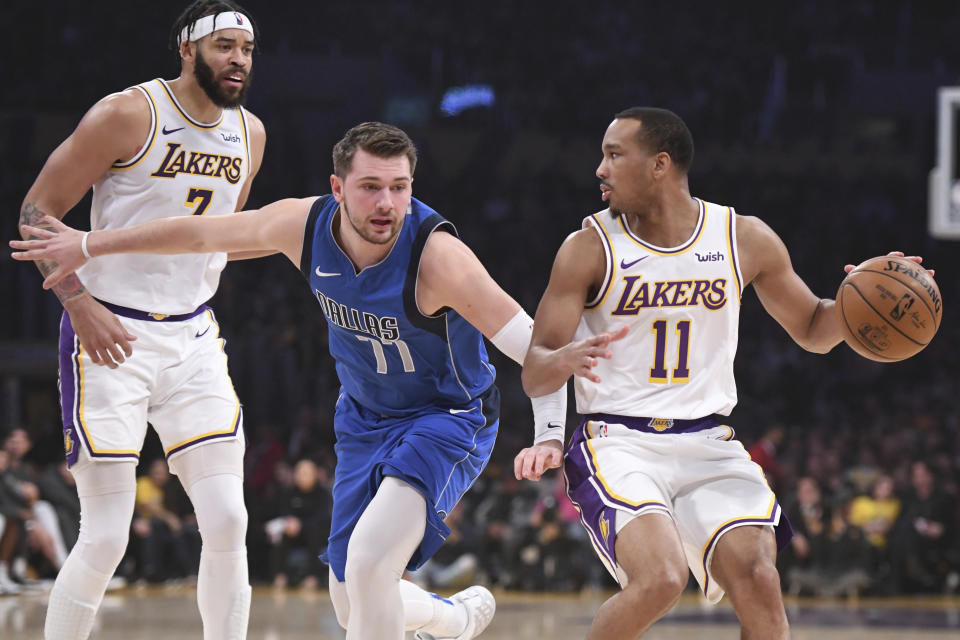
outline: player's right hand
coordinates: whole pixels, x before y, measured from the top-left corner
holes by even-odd
[[[614,332],[606,332],[578,341],[572,342],[562,348],[564,360],[575,376],[583,377],[595,383],[601,382],[600,377],[592,370],[597,364],[599,358],[610,359],[614,356],[612,351],[607,348],[610,343],[621,339],[626,336],[629,327],[625,325]]]
[[[546,470],[560,467],[562,459],[562,443],[558,440],[548,440],[524,449],[515,457],[514,465],[515,469],[516,480],[527,479],[538,481]]]
[[[81,243],[85,234],[66,225],[55,217],[46,216],[39,221],[54,230],[27,225],[21,225],[22,232],[34,239],[28,240],[11,240],[9,246],[20,251],[12,253],[14,260],[24,261],[28,260],[37,261],[42,260],[55,263],[57,267],[46,278],[43,283],[44,289],[50,289],[75,271],[87,261],[81,249]]]
[[[81,344],[93,363],[114,369],[133,353],[130,342],[136,340],[136,336],[129,333],[114,314],[87,293],[65,301],[64,307],[69,315],[72,326]]]

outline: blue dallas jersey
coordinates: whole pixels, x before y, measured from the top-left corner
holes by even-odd
[[[494,382],[495,370],[489,363],[481,333],[453,310],[442,311],[434,316],[426,316],[419,311],[415,297],[421,255],[429,235],[439,230],[456,234],[454,226],[425,204],[414,199],[393,247],[382,261],[357,273],[352,263],[334,239],[331,227],[339,205],[332,196],[323,196],[313,204],[306,223],[301,268],[327,319],[330,351],[335,360],[338,376],[344,391],[361,405],[384,416],[400,416],[436,406],[453,407],[462,406],[486,391]]]

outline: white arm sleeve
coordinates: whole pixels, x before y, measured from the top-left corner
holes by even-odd
[[[565,423],[567,404],[567,387],[565,383],[561,388],[551,394],[531,399],[535,422],[534,445],[548,440],[557,440],[563,443],[565,436]],[[495,347],[510,358],[522,365],[531,340],[533,319],[522,309],[490,339]]]

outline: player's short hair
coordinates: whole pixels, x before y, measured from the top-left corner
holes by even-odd
[[[404,131],[395,126],[379,122],[364,122],[353,127],[347,131],[341,140],[337,142],[333,149],[333,161],[334,173],[343,180],[352,168],[352,162],[357,150],[361,149],[379,158],[392,158],[405,154],[409,161],[411,177],[415,171],[417,160],[417,152],[414,143]]]
[[[681,118],[669,110],[650,107],[632,107],[615,114],[616,119],[630,118],[640,121],[639,142],[655,153],[666,152],[674,163],[684,174],[688,172],[693,160],[694,146],[691,132]]]
[[[195,22],[201,18],[211,15],[216,15],[223,12],[240,12],[250,19],[251,24],[254,34],[254,43],[260,43],[260,34],[255,20],[249,11],[237,4],[228,0],[195,0],[179,16],[172,27],[169,38],[169,48],[178,53],[179,51],[181,33],[187,28],[187,39],[189,39],[190,33]],[[176,55],[179,61],[179,54]]]

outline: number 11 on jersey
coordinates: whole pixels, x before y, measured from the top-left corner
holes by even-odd
[[[689,362],[690,320],[677,320],[675,331],[678,339],[676,366],[672,372],[672,377],[668,379],[668,372],[665,364],[668,333],[668,322],[664,319],[660,319],[653,322],[651,330],[655,337],[655,346],[654,363],[650,370],[649,382],[657,383],[684,383],[690,380]]]

